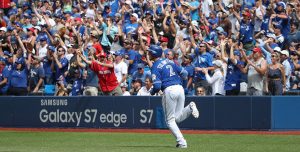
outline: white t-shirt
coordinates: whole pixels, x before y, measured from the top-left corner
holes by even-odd
[[[151,87],[148,91],[146,87],[147,86],[144,86],[138,91],[137,96],[151,96],[150,90],[152,90],[150,89],[154,87]]]
[[[39,51],[39,58],[42,58],[46,56],[47,54],[47,45],[48,47],[47,43],[44,47],[40,46]]]
[[[95,11],[92,9],[88,8],[86,11],[86,17],[89,17],[94,19],[95,17]]]
[[[122,78],[123,75],[128,73],[128,67],[126,63],[122,61],[121,62],[117,64],[118,63],[114,63],[114,68],[115,74],[119,83],[121,82]]]

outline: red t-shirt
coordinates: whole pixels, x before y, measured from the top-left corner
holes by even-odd
[[[0,3],[0,8],[9,8],[10,6],[11,0],[1,0]]]
[[[93,44],[93,46],[96,50],[96,56],[97,56],[103,51],[102,47],[98,41],[97,43]]]
[[[119,85],[116,77],[114,72],[114,68],[109,68],[105,66],[103,66],[94,61],[92,61],[92,64],[90,66],[91,70],[93,70],[97,74],[99,81],[99,85],[102,91],[105,92],[109,92],[113,90]],[[111,64],[111,62],[109,61],[104,62],[107,64]]]

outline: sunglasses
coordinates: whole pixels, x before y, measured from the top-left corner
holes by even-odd
[[[272,58],[277,58],[277,56],[275,55],[271,55]]]
[[[200,45],[199,47],[206,47],[204,45]]]

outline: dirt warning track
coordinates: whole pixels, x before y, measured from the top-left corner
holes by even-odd
[[[0,128],[0,131],[10,131],[31,132],[100,132],[121,133],[149,133],[166,134],[170,134],[169,130],[157,129],[100,129],[94,128],[96,129],[84,128]],[[183,130],[181,131],[185,134],[252,134],[273,135],[300,135],[300,131],[237,131],[217,130]]]

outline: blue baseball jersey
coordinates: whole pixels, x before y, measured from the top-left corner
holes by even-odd
[[[55,67],[56,74],[55,72],[55,80],[59,79],[62,75],[64,78],[64,74],[68,69],[68,62],[67,58],[64,57],[59,60],[62,66],[62,67],[60,70],[56,63],[55,63],[54,67]]]
[[[231,63],[233,62],[229,59],[228,58],[228,63],[227,72],[225,80],[224,90],[239,90],[240,88],[241,78],[242,74],[239,68],[237,67],[239,66],[243,67],[244,65],[244,63],[243,62],[238,60],[237,63],[238,64]]]
[[[27,82],[28,74],[28,70],[29,69],[25,68],[24,69],[20,71],[15,69],[13,70],[11,74],[10,85],[11,87],[22,88],[27,88]]]
[[[285,19],[277,17],[274,19],[272,19],[276,21],[274,22],[276,22],[282,26],[281,31],[282,35],[286,38],[290,32],[290,20],[288,16],[286,19]]]
[[[194,67],[206,68],[214,66],[213,65],[212,60],[213,62],[213,58],[211,54],[207,52],[202,54],[200,54],[199,49],[199,48],[198,46],[195,50],[195,53],[196,55],[194,59],[192,65],[193,63]],[[195,77],[193,78],[199,78],[203,80],[206,80],[205,74],[201,72],[197,72],[196,74],[195,72]]]
[[[261,27],[261,30],[264,30],[267,34],[269,31],[269,24],[270,16],[268,15],[264,15]]]
[[[242,43],[248,43],[253,41],[254,25],[252,21],[249,23],[248,24],[243,21],[241,21],[240,32],[240,39]]]
[[[123,32],[126,34],[131,33],[135,33],[139,25],[137,24],[139,23],[133,23],[133,24],[129,22],[130,23],[125,24],[123,27]]]
[[[13,69],[11,64],[7,65],[6,65],[1,74],[1,81],[3,81],[5,77],[6,79],[7,77],[7,81],[8,81],[5,85],[1,86],[0,87],[1,87],[1,91],[2,93],[6,93],[8,89],[9,85],[9,80],[11,80],[11,74]]]
[[[184,78],[182,81],[182,85],[185,90],[188,90],[190,88],[187,88],[188,80],[189,78],[194,77],[194,68],[196,68],[192,65],[187,65],[189,66],[183,66],[183,68],[187,71],[188,75],[187,74],[188,79],[185,80]]]
[[[133,60],[133,63],[129,65],[128,70],[128,74],[131,75],[136,71],[138,70],[138,64],[141,63],[142,63],[141,57],[142,59],[142,57],[137,51],[133,50],[120,50],[121,53],[126,55],[127,56],[128,56],[127,60]]]
[[[153,84],[153,92],[155,93],[159,91],[159,90],[163,90],[168,87],[174,85],[180,85],[182,84],[182,80],[181,77],[185,79],[186,79],[187,75],[187,72],[181,67],[177,65],[172,61],[167,59],[160,59],[156,61],[155,61],[152,66],[151,69]]]
[[[83,91],[83,80],[81,78],[77,78],[74,82],[72,87],[71,96],[75,96],[82,95]]]

